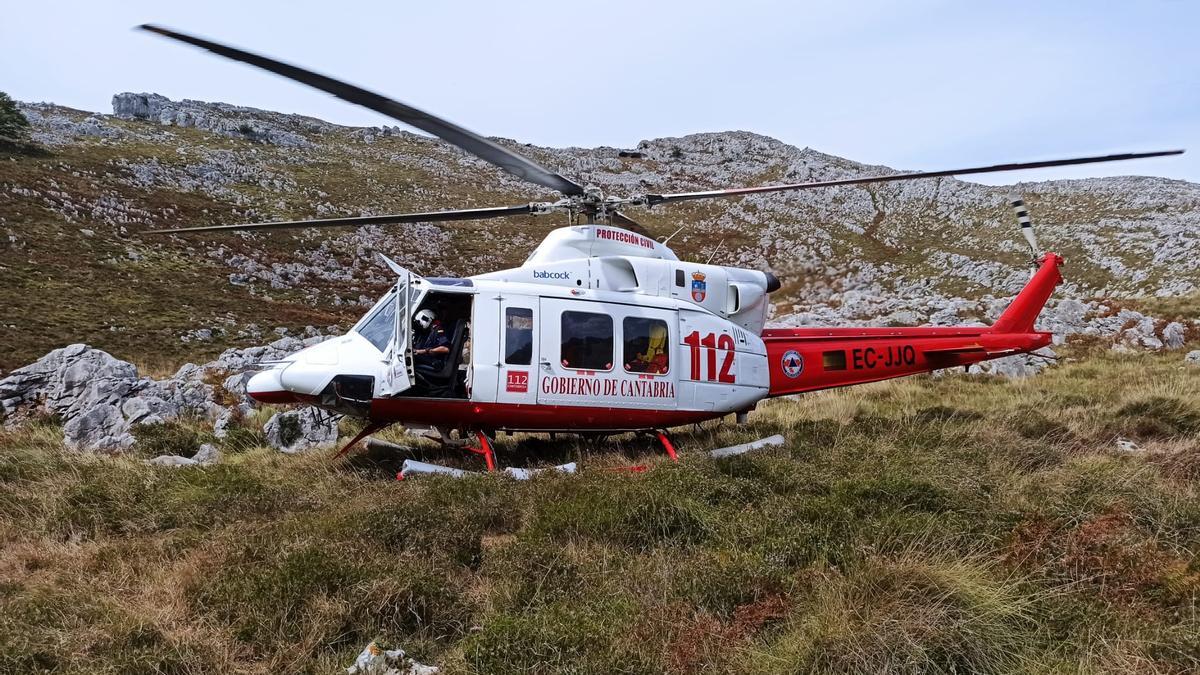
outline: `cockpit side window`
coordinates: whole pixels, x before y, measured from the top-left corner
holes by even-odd
[[[395,312],[396,304],[393,297],[390,293],[386,299],[372,316],[358,328],[358,332],[381,352],[385,352],[392,340],[395,326]]]
[[[630,316],[623,319],[624,359],[626,372],[665,374],[669,369],[670,346],[668,324],[664,321],[659,319]]]
[[[613,366],[613,344],[614,340],[613,321],[611,316],[597,313],[573,311],[563,311],[561,317],[561,363],[564,368],[603,371],[611,370]]]

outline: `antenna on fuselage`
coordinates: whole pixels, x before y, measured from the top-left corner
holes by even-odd
[[[375,252],[390,269],[398,275],[403,275],[407,273],[407,270],[387,256],[380,252]]]
[[[707,260],[705,264],[710,264],[715,257],[721,250],[724,244],[725,240],[724,238],[719,241],[717,246],[710,255]]]
[[[685,229],[688,225],[685,223],[664,239],[662,239],[660,243],[665,246],[673,238]]]

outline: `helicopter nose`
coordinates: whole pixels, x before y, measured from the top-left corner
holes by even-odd
[[[260,372],[251,377],[246,386],[247,394],[255,400],[264,403],[278,404],[300,402],[294,393],[286,389],[281,381],[282,368],[273,368],[272,369]]]

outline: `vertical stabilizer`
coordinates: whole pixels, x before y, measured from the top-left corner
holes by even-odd
[[[1000,333],[1026,333],[1033,332],[1034,323],[1056,286],[1063,280],[1059,270],[1062,260],[1061,256],[1054,253],[1046,253],[1041,259],[1039,268],[1029,282],[992,326],[992,331]]]

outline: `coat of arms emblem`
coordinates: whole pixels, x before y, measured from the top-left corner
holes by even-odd
[[[706,296],[706,275],[700,272],[692,273],[691,295],[694,301],[698,303],[703,302]]]

